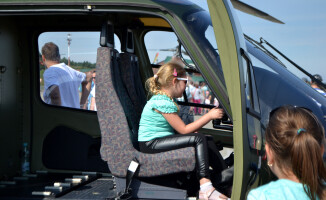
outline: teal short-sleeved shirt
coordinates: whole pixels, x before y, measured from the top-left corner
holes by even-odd
[[[155,111],[155,109],[163,113],[175,113],[179,110],[177,106],[168,96],[159,94],[153,96],[147,103],[144,108],[141,116],[138,135],[138,141],[142,142],[149,141],[153,139],[162,137],[172,135],[174,134],[174,130],[171,126],[163,116],[163,115]]]
[[[309,198],[305,192],[303,186],[303,185],[304,184],[295,182],[285,179],[280,179],[276,181],[273,181],[265,185],[259,187],[250,191],[248,195],[247,200],[299,200],[297,199],[304,200],[309,200]]]

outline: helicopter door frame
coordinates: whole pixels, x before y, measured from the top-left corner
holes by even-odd
[[[240,24],[230,1],[226,0],[207,0],[216,39],[218,45],[222,67],[230,102],[232,118],[233,118],[233,142],[235,159],[234,178],[238,181],[233,181],[232,195],[232,199],[245,199],[245,198],[250,180],[250,164],[258,161],[258,156],[252,156],[249,141],[248,132],[247,115],[251,113],[252,109],[247,109],[247,104],[245,86],[246,71],[248,64],[243,52],[247,52],[243,33]],[[255,114],[260,118],[260,112],[255,112]],[[261,127],[260,123],[258,123],[258,127]]]

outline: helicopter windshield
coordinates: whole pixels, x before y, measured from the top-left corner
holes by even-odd
[[[187,15],[183,18],[190,33],[194,38],[199,49],[201,49],[204,53],[204,55],[210,64],[211,66],[215,67],[215,69],[218,73],[219,78],[225,83],[219,53],[218,54],[217,42],[216,42],[213,28],[210,16],[207,11],[202,10],[197,12]]]

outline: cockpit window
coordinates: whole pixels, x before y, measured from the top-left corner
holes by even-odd
[[[40,96],[45,104],[72,108],[96,111],[95,96],[96,74],[96,56],[99,45],[100,32],[45,32],[40,34],[38,39],[39,53],[39,62]],[[115,42],[120,50],[120,42],[117,36],[115,38]]]
[[[182,47],[178,50],[178,41],[177,37],[174,32],[160,31],[151,31],[146,34],[144,39],[145,45],[147,49],[149,58],[153,66],[157,65],[157,68],[153,68],[153,75],[158,71],[158,67],[166,63],[171,61],[183,63],[184,67],[187,68],[186,65],[189,65],[192,70],[188,70],[187,75],[188,80],[186,86],[185,92],[183,97],[177,99],[179,106],[180,110],[179,114],[181,119],[187,124],[192,122],[208,112],[212,107],[219,106],[219,101],[215,96],[212,90],[207,83],[202,75],[198,70],[196,66],[186,50]],[[209,129],[214,129],[212,122],[203,127]],[[179,54],[182,54],[183,62],[181,59]],[[195,106],[188,106],[189,102],[190,103]],[[181,51],[180,53],[177,51]]]
[[[221,63],[214,32],[209,14],[205,11],[199,11],[186,16],[184,20],[185,20],[187,24],[186,25],[191,34],[196,40],[199,49],[201,49],[205,54],[206,58],[210,64],[210,65],[215,67],[216,71],[219,71],[218,75],[220,80],[225,84],[223,72],[222,68]]]
[[[214,33],[214,29],[213,29],[212,25],[209,25],[206,30],[205,32],[205,36],[212,46],[217,53],[218,54],[217,42],[216,41]]]

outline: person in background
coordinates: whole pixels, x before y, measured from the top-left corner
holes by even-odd
[[[283,106],[271,112],[270,120],[265,133],[266,143],[265,147],[267,156],[267,163],[272,172],[278,177],[278,181],[273,181],[268,184],[259,187],[250,191],[247,198],[249,200],[255,200],[259,199],[270,200],[282,199],[291,200],[309,200],[326,199],[326,189],[325,185],[326,175],[326,171],[322,156],[323,156],[325,141],[325,135],[323,126],[316,116],[310,111],[306,109],[292,106]]]
[[[193,93],[195,88],[193,84],[194,84],[192,80],[189,80],[187,86],[190,93],[190,97],[191,96],[188,100],[188,102],[193,103]],[[189,110],[189,114],[194,115],[194,107],[191,106]]]
[[[203,96],[202,92],[199,86],[199,84],[197,81],[194,85],[193,93],[192,95],[193,99],[193,103],[200,104],[201,104],[201,100]],[[201,108],[199,107],[195,107],[194,110],[194,114],[196,115],[200,115],[201,113]]]
[[[205,105],[210,105],[211,104],[212,96],[213,95],[210,95],[209,91],[206,91],[206,94]],[[209,108],[204,108],[204,114],[205,114],[209,112]]]
[[[94,86],[91,91],[91,93],[90,91],[91,97],[90,110],[97,111],[96,103],[95,99],[96,95],[96,87]]]
[[[206,104],[206,102],[205,102],[208,97],[207,93],[208,91],[209,93],[208,88],[205,82],[203,80],[200,84],[201,94],[202,92],[201,100],[201,104]],[[207,110],[208,109],[202,109],[202,110],[201,114],[205,114]]]
[[[311,83],[307,78],[303,77],[302,80],[303,81],[309,85],[311,85]]]
[[[184,68],[178,64],[174,63],[168,63],[162,66],[161,66],[157,73],[146,81],[146,87],[153,96],[151,98],[144,107],[140,121],[138,138],[140,151],[146,153],[156,153],[187,147],[194,147],[196,156],[196,169],[200,184],[199,199],[216,200],[220,198],[226,199],[228,198],[215,190],[210,179],[209,165],[209,161],[217,162],[219,158],[209,159],[209,149],[207,140],[205,136],[199,133],[193,133],[205,125],[210,121],[214,119],[219,119],[223,117],[224,111],[221,109],[215,108],[211,109],[208,113],[192,123],[186,125],[178,115],[179,108],[174,99],[176,98],[180,98],[185,90],[188,79]],[[215,148],[218,154],[219,153],[216,147]],[[212,163],[213,169],[215,168]]]
[[[214,102],[213,103],[215,107],[219,107],[219,102],[215,96],[214,98]]]
[[[191,94],[191,100],[190,98],[189,102],[193,102],[193,98],[192,94],[193,94],[195,88],[194,84],[192,80],[189,80],[188,83],[189,90]]]
[[[44,80],[44,101],[49,104],[67,107],[76,108],[82,108],[86,109],[85,103],[90,92],[92,73],[90,72],[86,73],[79,72],[63,63],[60,63],[60,56],[59,49],[57,45],[51,42],[45,44],[42,48],[42,60],[44,64],[47,68],[43,74]],[[79,98],[79,87],[82,83],[82,95],[80,100]]]
[[[193,122],[194,121],[194,117],[193,114],[191,114],[193,108],[189,106],[183,105],[179,105],[179,113],[178,113],[180,118],[182,119],[185,124],[189,124]],[[190,91],[189,84],[188,82],[187,85],[185,89],[186,94],[188,102],[192,99],[192,95]],[[185,102],[185,98],[183,96],[179,98],[177,98],[178,101],[182,101]],[[187,79],[189,78],[187,75]]]
[[[321,94],[326,97],[326,92],[324,90],[320,89],[320,88],[316,82],[317,81],[311,80],[311,87],[315,89],[315,90]],[[315,79],[320,80],[318,81],[322,82],[322,77],[318,74],[314,74],[316,75],[313,75]]]
[[[95,70],[92,74],[92,78],[91,91],[88,97],[87,102],[88,103],[87,108],[89,110],[91,110],[91,104],[93,96],[92,95],[92,91],[95,85],[96,79],[96,72]],[[95,88],[93,93],[95,94]],[[94,104],[95,102],[95,97],[94,99]]]

